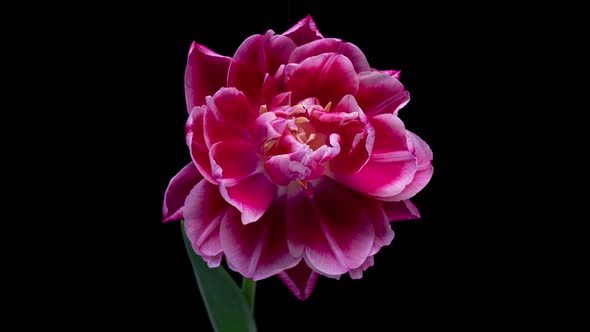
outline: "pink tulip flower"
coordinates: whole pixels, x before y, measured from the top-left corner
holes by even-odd
[[[229,267],[246,277],[258,280],[278,275],[292,292],[302,300],[311,294],[319,275],[335,278],[347,273],[353,278],[360,278],[364,270],[373,265],[373,258],[382,247],[390,244],[394,236],[390,221],[416,219],[421,215],[409,199],[425,187],[433,175],[432,151],[422,139],[406,129],[397,112],[409,102],[409,94],[400,82],[398,71],[372,69],[361,49],[351,43],[322,36],[309,15],[283,34],[276,34],[272,31],[248,37],[231,58],[217,54],[204,46],[194,43],[189,52],[185,78],[185,88],[188,117],[186,125],[186,140],[192,159],[171,181],[165,195],[163,211],[165,222],[184,218],[186,231],[194,250],[212,267],[219,266],[224,256]]]

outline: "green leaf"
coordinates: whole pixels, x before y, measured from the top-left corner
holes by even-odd
[[[242,281],[242,291],[246,300],[252,311],[253,313],[254,309],[255,297],[256,286],[256,282],[253,280],[249,278],[244,277]]]
[[[209,268],[199,255],[195,253],[186,235],[184,228],[184,220],[182,220],[182,232],[187,252],[189,256],[201,295],[208,312],[210,321],[213,327],[216,332],[255,332],[256,330],[252,309],[247,303],[243,293],[223,267],[213,268]]]

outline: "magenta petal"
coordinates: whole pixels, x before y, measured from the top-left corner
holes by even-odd
[[[313,183],[313,197],[309,197],[305,192],[289,187],[289,198],[287,202],[287,232],[291,254],[295,256],[303,253],[306,262],[318,272],[330,276],[336,276],[347,272],[351,269],[358,268],[367,258],[375,240],[375,234],[372,220],[366,208],[357,194],[328,178],[324,177]]]
[[[186,197],[196,184],[203,178],[193,163],[191,162],[178,172],[170,181],[165,193],[162,213],[164,218],[162,222],[166,222],[180,219],[184,216],[182,212]]]
[[[214,178],[218,181],[238,181],[251,175],[257,171],[260,164],[260,156],[258,152],[258,147],[252,143],[236,141],[226,141],[216,143],[211,146],[210,153],[211,168],[213,173]]]
[[[213,177],[211,171],[208,147],[207,146],[204,139],[204,115],[207,109],[206,105],[201,107],[195,107],[190,115],[186,124],[186,139],[190,150],[191,156],[197,168],[204,178],[214,184],[218,184]]]
[[[374,265],[374,260],[373,256],[369,256],[365,262],[358,268],[354,269],[352,269],[349,273],[352,279],[361,279],[365,270]]]
[[[263,215],[274,199],[277,194],[277,187],[264,173],[258,173],[241,180],[236,183],[229,184],[221,182],[219,188],[221,194],[227,202],[237,208],[242,214],[241,219],[244,224],[255,222]]]
[[[217,262],[215,257],[222,253],[222,249],[219,236],[221,222],[229,209],[234,209],[219,195],[218,187],[203,179],[192,189],[185,202],[184,214],[186,234],[192,245],[196,253],[204,257],[209,256],[212,264]]]
[[[416,159],[412,153],[407,148],[405,129],[402,121],[397,117],[391,114],[382,114],[371,119],[371,123],[375,130],[375,142],[369,162],[359,171],[355,173],[334,173],[333,178],[347,186],[362,193],[381,198],[389,197],[400,193],[412,180],[416,171]]]
[[[204,115],[203,123],[204,138],[207,148],[220,141],[233,140],[238,140],[247,141],[251,140],[249,128],[259,114],[251,110],[244,94],[240,91],[234,88],[222,88],[212,97],[206,97],[207,109]]]
[[[279,273],[278,276],[295,296],[301,300],[307,299],[313,291],[320,275],[308,267],[306,263],[302,260],[294,267]]]
[[[386,214],[389,220],[393,222],[394,221],[406,220],[417,219],[421,217],[420,213],[413,203],[409,200],[403,200],[405,201],[393,202],[383,202],[381,203]]]
[[[213,95],[218,89],[226,85],[227,73],[231,58],[217,54],[206,47],[193,42],[189,51],[185,73],[185,93],[186,97],[187,111],[191,112],[194,107],[203,105],[205,102],[205,97],[209,95]]]
[[[273,181],[279,185],[284,186],[288,185],[292,181],[305,179],[317,169],[320,174],[323,169],[316,161],[313,157],[313,151],[309,148],[286,154],[276,155],[271,157],[265,162],[264,167],[267,173]]]
[[[218,267],[220,266],[223,255],[223,253],[219,253],[219,254],[212,256],[200,255],[207,264],[209,268],[213,268]]]
[[[294,69],[287,83],[288,89],[292,91],[292,98],[293,102],[298,102],[303,99],[309,97],[317,97],[322,105],[326,105],[329,102],[337,102],[341,100],[343,96],[350,94],[354,95],[358,91],[359,82],[358,77],[350,60],[346,57],[342,55],[334,53],[327,53],[308,58]]]
[[[285,224],[284,197],[277,199],[264,215],[255,223],[245,225],[240,222],[239,215],[236,210],[230,210],[221,223],[221,245],[228,261],[234,269],[246,277],[256,280],[264,279],[296,265],[300,258],[292,256],[289,252],[287,244]]]
[[[287,31],[282,34],[287,37],[288,37],[294,41],[298,45],[302,45],[309,42],[319,39],[323,38],[316,25],[309,14],[307,17],[297,23]]]
[[[276,35],[270,30],[264,35],[254,35],[247,38],[239,47],[233,57],[229,68],[227,80],[229,86],[233,86],[244,92],[253,107],[258,107],[261,103],[260,97],[262,85],[266,74],[274,75],[280,65],[286,64],[291,53],[296,47],[295,43],[290,39],[281,35]]]
[[[383,199],[389,201],[397,201],[406,200],[414,196],[424,188],[428,184],[432,177],[433,173],[433,168],[432,164],[433,154],[427,143],[419,137],[411,132],[407,131],[408,142],[417,159],[418,163],[416,173],[411,183],[406,186],[403,191],[396,195]]]
[[[371,198],[365,197],[364,200],[365,207],[367,208],[375,230],[375,240],[372,248],[369,254],[372,255],[376,254],[382,247],[390,244],[394,238],[394,232],[391,227],[390,220],[383,207],[382,202]]]
[[[288,62],[293,63],[300,63],[310,57],[326,53],[337,53],[346,56],[352,63],[356,72],[358,73],[370,70],[369,64],[363,52],[355,45],[351,43],[345,42],[339,39],[331,38],[327,38],[314,41],[298,47],[292,52]]]
[[[400,81],[388,74],[376,71],[364,72],[359,75],[359,89],[355,96],[360,106],[369,117],[384,113],[389,113],[397,115],[398,111],[408,103],[410,99],[409,93],[404,88]]]

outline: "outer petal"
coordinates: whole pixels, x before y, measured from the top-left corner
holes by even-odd
[[[410,99],[409,94],[399,80],[385,73],[376,71],[364,72],[359,75],[359,89],[355,96],[360,106],[365,112],[370,117],[383,113],[389,113],[397,115],[398,111],[408,103]]]
[[[209,264],[212,265],[218,264],[216,257],[219,256],[219,262],[221,257],[222,251],[219,232],[221,222],[229,209],[234,209],[219,195],[218,187],[203,179],[193,188],[186,199],[184,211],[185,227],[187,235],[196,253],[204,257],[209,257]]]
[[[252,175],[259,170],[260,162],[260,157],[257,146],[251,143],[236,141],[225,141],[216,143],[210,149],[210,155],[211,167],[215,180],[230,184]]]
[[[258,114],[250,109],[249,105],[243,93],[235,88],[221,88],[213,97],[209,96],[206,98],[207,110],[204,115],[204,138],[207,148],[220,141],[234,140],[251,141],[250,131],[250,127],[254,122]]]
[[[375,129],[375,143],[373,148],[373,152],[368,163],[358,172],[345,174],[335,173],[333,175],[334,179],[359,192],[380,198],[386,198],[400,193],[412,180],[416,171],[416,159],[412,153],[407,149],[405,130],[403,123],[399,118],[391,114],[382,114],[371,119],[371,123]]]
[[[220,183],[219,188],[221,194],[227,202],[237,208],[242,214],[241,218],[243,225],[257,221],[265,212],[276,196],[277,192],[277,187],[264,173],[257,173],[232,184]]]
[[[382,205],[382,202],[368,197],[364,197],[364,203],[368,211],[374,227],[375,231],[375,240],[372,248],[369,255],[374,255],[384,246],[389,245],[392,241],[394,237],[394,233],[392,229],[390,224],[390,220],[387,214]]]
[[[356,72],[358,73],[371,70],[369,64],[363,52],[355,45],[351,43],[345,42],[339,39],[331,38],[327,38],[314,41],[298,47],[292,52],[288,62],[293,63],[300,63],[307,58],[325,53],[337,53],[346,56],[352,63]]]
[[[183,208],[186,197],[196,184],[203,178],[193,163],[192,161],[182,169],[170,181],[165,193],[162,213],[164,218],[162,222],[167,222],[173,220],[177,220],[183,218]]]
[[[217,184],[216,180],[213,177],[211,171],[208,148],[205,142],[204,135],[204,115],[208,109],[205,105],[200,107],[195,107],[190,115],[186,124],[186,140],[190,150],[191,156],[197,168],[203,177],[212,183]]]
[[[288,89],[292,91],[292,101],[297,102],[308,97],[317,97],[322,105],[332,102],[340,101],[346,94],[354,94],[358,91],[359,81],[357,75],[352,64],[348,58],[342,55],[334,53],[327,53],[308,58],[294,69],[287,83]]]
[[[307,17],[297,23],[283,34],[291,39],[298,45],[302,45],[309,42],[319,39],[323,38],[316,25],[309,14]]]
[[[349,273],[352,279],[361,279],[365,270],[374,265],[374,260],[373,256],[369,256],[365,262],[358,268],[351,270]]]
[[[358,195],[328,178],[324,177],[319,180],[313,182],[313,193],[312,198],[291,183],[289,190],[289,196],[287,204],[287,230],[290,252],[295,256],[303,254],[306,262],[317,272],[331,276],[340,275],[360,266],[365,262],[374,243],[375,235],[373,224],[369,213]]]
[[[409,199],[404,201],[396,202],[382,202],[383,209],[387,215],[388,219],[393,222],[394,221],[406,220],[417,219],[421,217],[420,213],[413,203],[411,203]]]
[[[301,300],[307,299],[311,294],[318,280],[319,274],[309,268],[304,261],[300,261],[296,266],[287,270],[280,272],[278,275],[292,293]]]
[[[256,280],[263,279],[295,266],[300,259],[291,255],[288,250],[285,225],[284,197],[277,199],[260,220],[256,223],[245,225],[241,223],[235,210],[230,211],[222,221],[221,230],[221,243],[227,259],[235,270],[247,277]]]
[[[406,200],[414,196],[426,186],[432,177],[433,173],[433,168],[432,164],[433,154],[427,143],[416,135],[408,131],[407,132],[408,144],[418,160],[418,164],[416,173],[411,183],[406,186],[403,191],[396,195],[383,199],[389,201],[397,201]]]
[[[281,64],[286,64],[291,53],[296,47],[295,43],[290,39],[281,35],[274,35],[274,31],[270,30],[264,35],[254,35],[247,38],[240,46],[233,57],[229,69],[227,79],[229,86],[233,86],[244,92],[253,107],[258,107],[261,103],[261,88],[266,74],[274,75]]]
[[[185,90],[187,110],[190,113],[195,106],[202,106],[205,102],[205,97],[209,95],[213,95],[218,89],[226,85],[227,73],[231,58],[217,54],[206,47],[193,42],[189,51],[185,73]]]

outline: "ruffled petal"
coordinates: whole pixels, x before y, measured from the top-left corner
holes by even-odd
[[[417,164],[418,162],[416,173],[411,183],[406,186],[403,191],[396,195],[382,199],[388,201],[397,201],[406,200],[413,197],[427,185],[431,179],[433,174],[433,168],[432,164],[433,154],[428,144],[419,137],[411,132],[407,131],[408,144],[411,150],[417,158]]]
[[[375,141],[372,153],[368,163],[359,171],[355,173],[335,173],[331,176],[339,182],[359,192],[380,198],[386,198],[400,193],[412,180],[416,171],[417,164],[414,155],[407,148],[405,129],[402,121],[397,117],[391,114],[382,114],[371,119],[371,123],[375,130]]]
[[[363,272],[374,265],[374,260],[373,256],[369,256],[366,260],[359,268],[353,269],[349,272],[350,275],[352,279],[361,279],[363,275]]]
[[[326,53],[337,53],[346,56],[351,62],[354,68],[357,73],[370,70],[370,67],[366,57],[360,49],[354,44],[333,38],[325,38],[302,45],[296,48],[291,54],[289,60],[290,63],[300,63],[310,57]]]
[[[359,195],[328,178],[324,177],[313,182],[312,196],[306,191],[300,190],[295,183],[289,186],[287,206],[287,231],[290,251],[293,256],[304,255],[305,260],[315,271],[330,276],[337,276],[359,267],[365,262],[374,243],[375,234],[372,220]]]
[[[224,141],[213,144],[210,150],[210,159],[212,172],[215,180],[223,182],[227,184],[235,182],[247,177],[260,170],[261,162],[257,146],[251,143],[236,141]]]
[[[399,80],[385,73],[375,71],[370,72],[364,72],[359,75],[359,89],[355,96],[360,106],[365,112],[370,117],[383,113],[388,113],[397,115],[398,111],[408,103],[410,99],[409,94]]]
[[[287,37],[288,37],[292,40],[298,45],[302,45],[310,42],[315,40],[323,38],[316,25],[310,15],[309,15],[297,23],[287,31],[282,34]]]
[[[221,259],[222,249],[220,241],[220,225],[222,220],[230,209],[234,209],[219,195],[218,187],[203,179],[193,188],[186,199],[184,211],[185,227],[186,233],[195,252],[203,257],[208,257],[208,262],[210,266],[215,264],[219,265]]]
[[[403,200],[405,201],[393,202],[383,202],[381,203],[386,214],[388,218],[391,222],[405,220],[417,219],[421,217],[420,213],[414,204],[409,200]]]
[[[183,218],[183,208],[186,198],[195,185],[203,178],[193,163],[191,162],[178,172],[170,181],[165,193],[162,212],[164,218],[162,222],[166,222]]]
[[[313,291],[318,280],[319,274],[309,268],[304,261],[300,261],[295,267],[286,270],[279,273],[278,276],[292,293],[301,300],[307,299]]]
[[[220,88],[226,85],[227,73],[231,58],[217,54],[206,47],[193,42],[189,51],[185,73],[185,90],[187,110],[190,113],[195,106],[202,106],[205,102],[205,97],[213,94]]]
[[[277,195],[277,186],[268,178],[266,174],[261,173],[257,173],[246,178],[240,180],[236,183],[228,183],[220,182],[219,189],[222,196],[226,201],[242,213],[241,218],[243,224],[248,224],[257,221],[265,212]]]
[[[261,89],[264,80],[267,73],[272,76],[282,64],[286,64],[292,51],[296,48],[296,44],[289,38],[281,35],[275,35],[273,31],[269,30],[265,35],[254,35],[247,38],[239,47],[233,57],[229,68],[227,80],[229,86],[233,86],[244,92],[253,107],[257,107],[261,105]]]
[[[232,140],[251,141],[250,129],[258,114],[250,109],[249,105],[243,93],[235,88],[221,88],[213,97],[209,96],[206,99],[207,109],[204,115],[204,138],[207,148],[211,148],[212,145],[220,141]]]
[[[342,55],[334,53],[327,53],[308,58],[295,68],[287,82],[287,87],[292,93],[292,102],[298,102],[309,97],[317,97],[322,105],[332,102],[340,101],[342,97],[348,94],[354,95],[358,91],[359,82],[358,77],[350,60],[346,57]]]
[[[197,168],[203,177],[212,183],[217,184],[216,180],[213,177],[211,171],[209,155],[209,150],[205,142],[204,135],[204,115],[208,107],[204,106],[199,107],[194,107],[188,119],[186,125],[186,139],[190,152],[192,158]]]
[[[273,204],[256,223],[245,225],[240,222],[239,214],[234,210],[228,212],[221,225],[221,245],[228,261],[234,269],[246,277],[258,280],[266,278],[295,266],[300,259],[291,255],[287,245],[285,225],[285,212],[284,207],[285,201],[284,196],[275,200]]]

